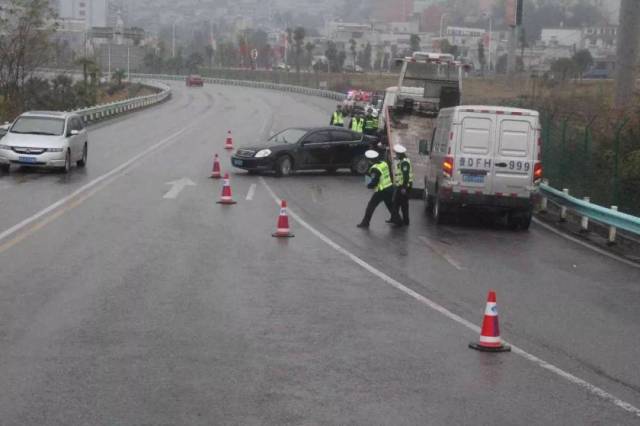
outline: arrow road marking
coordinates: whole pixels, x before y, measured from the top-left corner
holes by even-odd
[[[162,197],[165,199],[175,199],[186,186],[195,186],[196,184],[188,178],[182,178],[177,180],[165,183],[168,185],[172,185],[171,189]]]

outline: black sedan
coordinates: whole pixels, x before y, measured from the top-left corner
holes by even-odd
[[[341,128],[335,127],[323,127],[321,128],[291,128],[284,130],[268,139],[265,143],[255,146],[239,148],[231,158],[232,166],[252,172],[269,171],[274,171],[277,176],[285,176],[296,170],[325,170],[333,172],[340,168],[347,168],[357,175],[366,173],[368,166],[368,162],[364,155],[365,151],[375,146],[377,141],[375,137],[365,135]]]

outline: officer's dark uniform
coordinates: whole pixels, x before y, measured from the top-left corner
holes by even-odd
[[[369,170],[369,173],[371,180],[367,187],[375,190],[366,208],[364,217],[358,227],[366,228],[369,227],[370,221],[373,214],[378,205],[383,201],[389,211],[393,216],[392,204],[393,192],[393,185],[388,164],[383,160],[379,160],[377,163],[373,164]]]
[[[376,135],[378,131],[378,118],[377,118],[370,114],[367,114],[367,115],[364,120],[364,133],[368,135]]]
[[[396,165],[395,180],[394,184],[395,188],[393,199],[392,216],[391,221],[398,225],[409,225],[409,195],[411,191],[413,182],[413,174],[411,162],[404,154],[399,154],[399,158]],[[402,212],[402,216],[400,216],[400,211]]]

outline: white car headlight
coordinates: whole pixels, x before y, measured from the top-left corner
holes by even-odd
[[[0,145],[0,150],[11,150],[11,148],[7,145]]]
[[[268,157],[272,153],[270,149],[264,149],[259,151],[253,156],[256,158],[261,158]]]
[[[64,150],[64,148],[49,148],[48,147],[47,152],[63,152]]]

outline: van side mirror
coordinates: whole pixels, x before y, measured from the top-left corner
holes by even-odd
[[[73,129],[68,132],[68,136],[74,136],[79,134],[80,133],[79,130]]]

